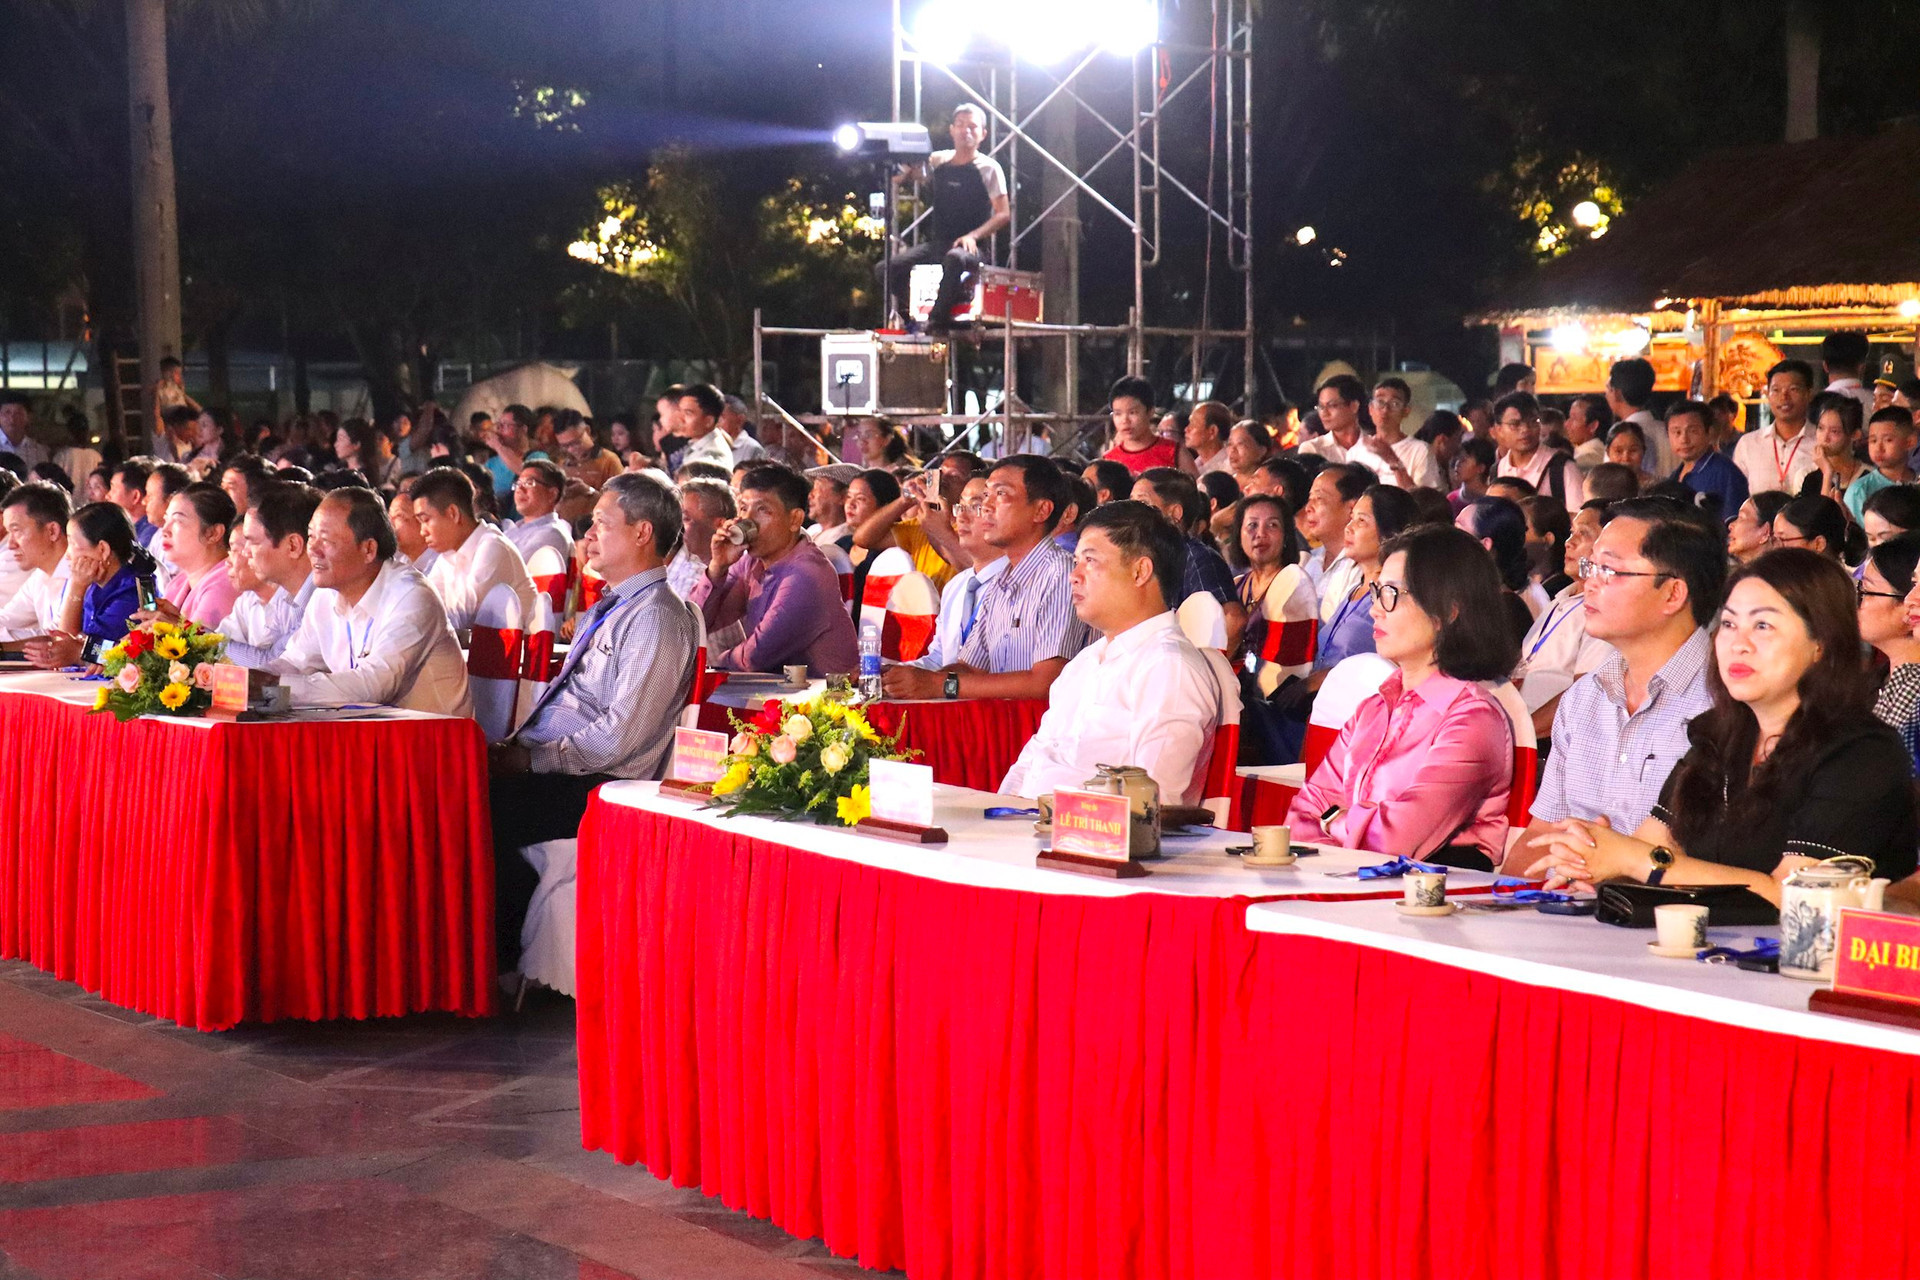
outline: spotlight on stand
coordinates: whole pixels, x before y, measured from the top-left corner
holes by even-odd
[[[931,153],[930,131],[923,125],[910,122],[859,122],[845,124],[836,129],[833,136],[835,144],[841,151],[850,155],[880,159],[910,160],[923,158]]]

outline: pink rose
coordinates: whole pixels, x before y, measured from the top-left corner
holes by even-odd
[[[142,678],[140,668],[130,661],[116,676],[116,682],[124,692],[130,695],[136,692],[140,687]]]
[[[211,690],[214,684],[215,670],[214,664],[206,663],[200,663],[195,666],[193,673],[193,682],[200,690]]]
[[[797,745],[790,736],[781,735],[773,739],[768,753],[775,764],[784,765],[793,762],[797,753]]]
[[[760,736],[750,731],[744,731],[735,735],[730,745],[730,751],[734,754],[749,758],[758,755]]]

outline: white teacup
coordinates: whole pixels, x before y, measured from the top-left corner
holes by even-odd
[[[1284,825],[1262,825],[1252,827],[1253,849],[1249,860],[1264,864],[1289,864],[1297,861],[1297,856],[1292,852],[1290,842],[1290,829]]]
[[[1700,905],[1684,904],[1667,904],[1656,907],[1654,912],[1657,941],[1660,948],[1669,951],[1698,950],[1707,947],[1708,908]]]
[[[1406,907],[1420,909],[1440,908],[1446,904],[1446,871],[1432,871],[1409,870],[1404,877],[1403,903]]]

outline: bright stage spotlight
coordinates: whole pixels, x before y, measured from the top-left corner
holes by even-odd
[[[880,158],[909,159],[925,158],[931,151],[930,136],[926,126],[910,122],[860,122],[844,124],[834,131],[833,138],[837,147],[846,154]]]
[[[1131,57],[1157,40],[1157,7],[1153,0],[1136,0],[1111,7],[1103,16],[1102,22],[1109,29],[1100,46],[1109,53],[1125,57]]]
[[[921,8],[911,28],[911,39],[922,56],[936,64],[947,65],[960,60],[966,53],[973,39],[974,31],[970,6],[956,3],[951,0],[929,0]]]

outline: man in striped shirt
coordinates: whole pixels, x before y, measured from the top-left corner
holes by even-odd
[[[1006,569],[978,591],[975,623],[954,664],[938,672],[902,665],[888,669],[883,687],[889,697],[910,699],[949,697],[1043,698],[1067,662],[1091,641],[1091,632],[1073,613],[1070,579],[1073,558],[1051,536],[1069,496],[1066,478],[1051,460],[1027,453],[1006,458],[994,465],[976,522],[983,540],[1006,559]]]
[[[692,682],[699,634],[692,607],[666,586],[666,561],[682,537],[679,496],[661,476],[625,472],[609,480],[595,506],[589,564],[609,585],[601,600],[580,621],[565,664],[511,738],[489,749],[496,874],[497,941],[502,969],[510,968],[518,955],[521,926],[538,878],[517,851],[531,844],[574,836],[593,788],[610,779],[658,778],[668,759],[675,724]]]

